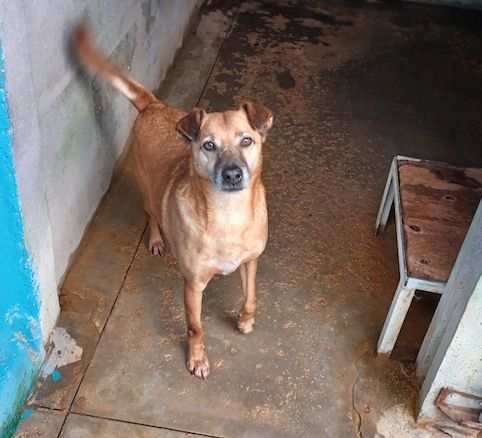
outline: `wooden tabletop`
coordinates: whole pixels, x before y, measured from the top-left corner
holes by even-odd
[[[446,282],[482,196],[482,169],[456,167],[437,162],[400,160],[398,163],[403,226],[406,246],[406,259],[409,276],[435,281]]]

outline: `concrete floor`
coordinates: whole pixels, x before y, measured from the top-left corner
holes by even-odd
[[[20,428],[17,437],[179,437],[193,435],[220,437],[439,437],[435,431],[415,427],[413,416],[417,392],[412,365],[437,301],[433,295],[422,295],[414,302],[391,360],[377,357],[373,351],[398,279],[393,223],[382,240],[373,236],[375,215],[391,156],[398,154],[449,161],[455,164],[482,165],[481,135],[482,93],[481,14],[409,4],[324,1],[250,1],[246,2],[210,1],[203,9],[198,29],[191,35],[159,93],[172,104],[188,108],[197,104],[209,109],[226,109],[246,96],[261,101],[273,110],[276,120],[265,151],[265,172],[270,218],[270,242],[260,264],[258,279],[259,309],[255,332],[245,337],[234,330],[234,320],[242,297],[237,273],[211,282],[202,307],[213,374],[204,382],[189,376],[184,365],[185,349],[181,281],[173,259],[150,257],[145,244],[145,219],[135,183],[130,155],[114,180],[86,236],[64,284],[61,295],[62,313],[59,324],[82,350],[81,358],[44,378]]]

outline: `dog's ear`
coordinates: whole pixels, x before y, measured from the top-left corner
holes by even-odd
[[[176,126],[176,130],[187,140],[191,142],[195,141],[198,137],[199,131],[203,120],[206,114],[204,110],[197,108],[195,108],[188,114],[177,122]]]
[[[247,101],[242,104],[241,107],[246,114],[251,127],[257,131],[264,137],[271,128],[273,123],[273,114],[269,109],[264,106],[260,104]]]

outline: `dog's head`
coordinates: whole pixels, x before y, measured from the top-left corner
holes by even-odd
[[[262,161],[262,145],[273,122],[273,115],[268,109],[259,104],[245,102],[236,110],[221,112],[207,113],[201,109],[195,109],[177,123],[177,131],[191,144],[194,168],[201,177],[210,179],[217,190],[230,192],[242,190],[248,187],[253,176],[260,172]]]

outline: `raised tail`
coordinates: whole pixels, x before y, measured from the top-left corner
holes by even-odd
[[[81,22],[74,30],[71,39],[73,48],[80,61],[84,64],[91,70],[110,82],[112,86],[125,95],[134,105],[140,111],[144,110],[150,104],[159,100],[149,91],[136,81],[122,73],[118,68],[110,63],[91,43],[89,33],[85,22]]]

